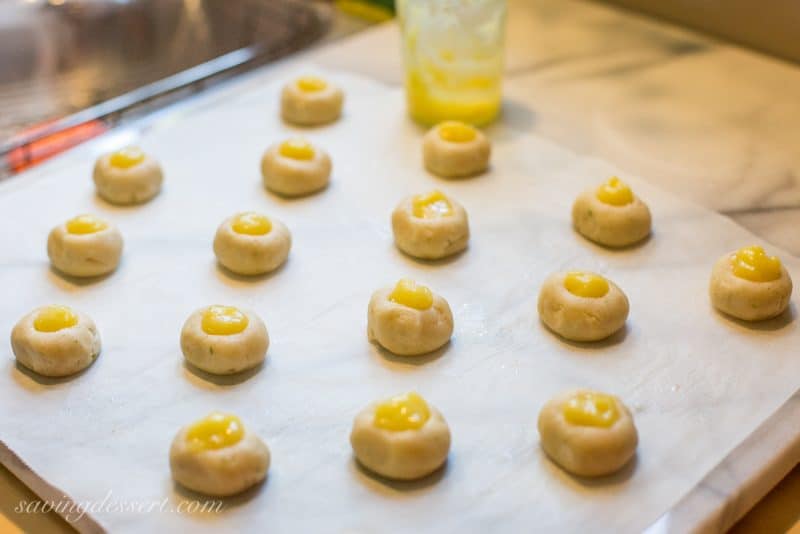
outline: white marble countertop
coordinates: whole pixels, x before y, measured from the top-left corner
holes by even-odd
[[[764,55],[604,5],[574,0],[511,0],[507,44],[506,119],[519,129],[546,137],[581,154],[597,156],[676,193],[725,214],[772,243],[800,255],[800,181],[800,67]],[[397,26],[388,24],[314,53],[313,57],[328,66],[361,73],[392,86],[403,83]],[[521,110],[520,103],[535,111]]]

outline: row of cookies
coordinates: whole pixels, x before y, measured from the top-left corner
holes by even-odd
[[[570,473],[581,476],[601,476],[611,474],[626,465],[635,454],[638,442],[638,435],[631,412],[617,397],[596,391],[580,389],[566,391],[550,399],[539,411],[538,428],[542,450],[555,462]],[[415,480],[429,475],[442,467],[447,459],[451,444],[450,428],[442,414],[417,393],[409,392],[369,404],[355,416],[350,435],[350,443],[355,457],[360,464],[377,475],[391,480]],[[215,412],[179,430],[172,442],[169,453],[170,470],[175,481],[192,490],[212,496],[229,496],[248,489],[265,479],[271,463],[270,449],[263,439],[250,431],[236,415]]]

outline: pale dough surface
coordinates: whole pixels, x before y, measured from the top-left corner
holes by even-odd
[[[556,395],[543,406],[539,413],[538,424],[541,445],[546,454],[557,464],[567,471],[576,475],[589,477],[607,475],[619,470],[634,456],[638,442],[638,434],[630,411],[618,398],[614,397],[619,415],[619,419],[609,427],[601,427],[577,425],[568,422],[563,415],[562,406],[574,394],[583,390],[572,390]]]
[[[236,233],[231,226],[239,213],[223,221],[219,227],[214,238],[213,249],[219,263],[231,271],[241,275],[256,275],[270,272],[281,266],[287,259],[291,246],[291,235],[285,224],[273,217],[269,217],[272,227],[269,233],[262,235],[253,235]]]
[[[635,195],[633,202],[622,206],[610,205],[599,200],[596,195],[596,187],[586,190],[578,196],[573,205],[572,213],[573,225],[578,232],[588,239],[599,244],[611,247],[621,247],[631,245],[641,241],[650,234],[652,222],[649,207]]]
[[[319,91],[303,91],[297,85],[296,80],[286,85],[281,92],[281,115],[284,120],[295,125],[306,126],[315,126],[329,123],[338,119],[341,114],[344,100],[344,93],[339,87],[328,82],[327,87]]]
[[[375,341],[383,347],[396,355],[407,356],[421,355],[440,348],[449,341],[454,329],[452,313],[446,299],[433,293],[433,305],[425,310],[419,310],[388,300],[393,288],[389,287],[380,289],[373,293],[368,306],[368,337],[370,341]]]
[[[439,133],[439,127],[435,126],[424,135],[423,142],[423,156],[424,166],[432,173],[444,178],[455,178],[471,176],[485,171],[488,167],[491,154],[491,145],[484,133],[476,129],[476,136],[473,140],[466,142],[452,142],[444,140]]]
[[[558,272],[549,276],[543,283],[539,293],[538,310],[542,322],[550,329],[568,340],[577,341],[596,341],[609,337],[624,326],[629,312],[629,303],[627,297],[617,285],[608,279],[609,291],[603,297],[595,298],[577,296],[568,291],[564,285],[567,272]]]
[[[439,411],[429,405],[430,416],[423,426],[417,429],[394,431],[377,427],[374,423],[374,416],[377,402],[362,410],[355,418],[350,437],[350,441],[357,460],[365,467],[383,477],[400,480],[410,480],[424,477],[441,467],[446,462],[451,440],[449,426]]]
[[[328,186],[332,165],[331,160],[327,152],[314,145],[314,157],[309,160],[302,160],[285,157],[279,153],[280,142],[269,147],[262,157],[261,165],[263,184],[269,190],[285,196],[303,196],[320,190]]]
[[[98,276],[112,272],[117,268],[120,261],[123,245],[123,240],[121,234],[116,226],[104,221],[108,224],[106,228],[97,232],[86,234],[72,234],[68,232],[65,223],[55,227],[49,234],[47,244],[47,252],[52,265],[60,271],[68,275],[79,277],[87,277]]]
[[[148,155],[140,163],[128,168],[117,168],[110,164],[111,154],[105,154],[97,159],[93,173],[93,178],[98,195],[105,200],[113,204],[124,205],[138,204],[146,202],[154,197],[160,192],[163,180],[163,173],[160,165],[155,159]]]
[[[448,216],[433,218],[420,218],[414,216],[412,210],[413,196],[409,196],[401,201],[392,213],[391,220],[395,243],[400,250],[413,257],[424,259],[440,259],[460,252],[466,248],[468,244],[470,233],[467,213],[463,206],[448,196],[453,213]]]
[[[240,441],[228,447],[198,451],[191,449],[186,438],[188,426],[180,430],[172,442],[169,455],[170,467],[173,479],[185,487],[206,495],[223,497],[239,493],[265,480],[270,465],[271,457],[269,448],[262,439],[245,428],[244,435]]]
[[[37,308],[23,317],[12,329],[11,342],[13,352],[18,362],[27,368],[41,375],[55,377],[68,376],[83,370],[93,363],[101,351],[101,339],[93,320],[85,314],[76,310],[71,310],[79,317],[76,325],[53,332],[41,332],[35,329],[33,324],[41,307]]]
[[[736,252],[732,252],[721,257],[715,264],[712,270],[709,287],[709,295],[712,303],[715,308],[736,318],[748,321],[756,321],[771,318],[781,314],[788,307],[793,287],[791,276],[782,264],[781,269],[781,277],[773,281],[763,282],[756,282],[744,279],[735,275],[732,268],[731,256]]]
[[[211,335],[203,331],[201,324],[205,307],[192,313],[183,326],[181,333],[181,349],[187,361],[198,368],[209,373],[222,375],[240,372],[257,366],[264,361],[269,344],[268,332],[262,320],[252,311],[240,309],[248,318],[248,325],[241,333],[227,335]]]

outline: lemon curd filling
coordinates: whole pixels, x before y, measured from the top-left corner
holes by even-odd
[[[328,85],[326,81],[318,77],[312,76],[305,76],[298,79],[296,83],[299,89],[305,92],[317,92],[326,89]]]
[[[412,215],[417,218],[432,219],[447,216],[451,216],[453,212],[452,206],[448,198],[440,190],[434,190],[428,193],[414,196],[412,200]]]
[[[78,316],[69,308],[65,306],[60,306],[52,305],[40,309],[33,322],[34,329],[40,332],[54,332],[75,326],[78,322]]]
[[[564,280],[564,287],[572,294],[580,297],[593,298],[599,298],[605,296],[609,290],[609,285],[606,279],[601,276],[591,273],[576,271],[568,273]]]
[[[110,161],[111,166],[122,169],[126,169],[139,164],[145,159],[145,155],[143,151],[137,147],[125,147],[111,154],[109,162]]]
[[[314,158],[315,152],[313,145],[304,139],[298,138],[285,140],[279,147],[279,151],[280,155],[291,159],[308,161]]]
[[[240,333],[245,330],[248,325],[249,321],[246,315],[236,307],[220,305],[212,305],[202,312],[201,327],[204,332],[211,335],[231,335]]]
[[[628,185],[621,181],[618,177],[614,176],[604,183],[597,189],[596,194],[597,198],[602,202],[610,205],[619,206],[630,204],[634,199],[632,191]]]
[[[429,288],[409,279],[405,278],[398,281],[395,287],[388,297],[390,301],[419,310],[425,310],[430,308],[433,303],[433,295]]]
[[[388,430],[395,431],[412,430],[421,428],[430,418],[430,410],[425,400],[418,393],[410,392],[402,395],[395,396],[378,404],[375,410],[374,423],[377,427]]]
[[[613,396],[597,392],[579,392],[564,403],[562,410],[565,419],[569,422],[576,425],[585,426],[603,427],[607,428],[613,425],[619,418],[619,413],[615,399]]]
[[[85,214],[83,215],[79,215],[67,221],[65,225],[68,233],[80,235],[90,234],[98,232],[108,228],[108,224],[104,221],[92,215]]]
[[[441,138],[446,141],[456,143],[464,143],[472,141],[476,138],[476,131],[472,126],[458,121],[447,121],[439,125],[438,130]]]
[[[244,427],[242,422],[237,416],[215,412],[192,424],[187,430],[186,439],[192,449],[200,451],[205,450],[219,449],[231,446],[241,441],[244,435]]]
[[[781,261],[775,256],[768,256],[762,247],[758,246],[748,246],[740,249],[733,254],[731,258],[733,272],[737,277],[756,282],[766,282],[776,280],[781,277]]]
[[[234,232],[242,234],[257,236],[268,234],[272,228],[272,224],[269,218],[260,214],[252,212],[247,212],[238,215],[234,218],[231,225]]]

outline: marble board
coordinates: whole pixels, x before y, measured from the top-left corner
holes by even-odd
[[[16,366],[8,344],[4,345],[0,386],[0,438],[43,478],[81,503],[109,502],[118,506],[95,507],[92,516],[109,531],[280,532],[399,532],[641,531],[669,509],[799,387],[797,295],[788,314],[753,327],[718,315],[708,304],[707,285],[711,266],[720,255],[758,239],[729,220],[628,175],[623,176],[654,211],[654,236],[640,246],[611,252],[583,240],[570,227],[570,205],[578,192],[618,172],[606,162],[584,158],[539,138],[497,124],[487,131],[494,143],[492,171],[474,179],[446,182],[421,169],[421,129],[406,120],[402,92],[355,76],[325,71],[347,92],[346,112],[339,123],[303,132],[331,153],[334,164],[331,186],[320,195],[286,201],[262,190],[258,162],[267,145],[299,131],[280,122],[276,110],[282,78],[255,75],[156,120],[135,142],[162,161],[166,177],[164,192],[144,207],[114,208],[95,198],[90,177],[94,157],[117,141],[106,136],[0,186],[0,209],[10,223],[0,226],[0,322],[6,335],[21,316],[35,306],[52,302],[69,304],[92,315],[105,343],[99,360],[84,373],[66,380],[45,380]],[[234,412],[269,443],[274,460],[266,484],[226,502],[221,513],[178,513],[178,507],[199,497],[173,485],[167,463],[169,445],[178,428],[216,409]],[[543,457],[535,425],[539,407],[557,391],[583,385],[617,394],[632,408],[641,439],[636,460],[616,476],[590,481],[569,476]],[[374,478],[355,465],[347,439],[354,414],[371,400],[414,389],[442,411],[451,426],[453,445],[446,469],[420,482],[396,484]],[[393,358],[366,339],[366,306],[372,291],[407,274],[448,298],[457,325],[451,344],[432,355],[414,359]],[[557,338],[539,323],[536,311],[537,288],[550,272],[565,269],[596,270],[614,280],[628,294],[632,309],[625,331],[599,344],[573,344]],[[197,374],[183,365],[178,339],[182,323],[194,309],[215,302],[252,308],[264,318],[272,340],[266,364],[255,373],[223,379]],[[388,214],[403,196],[438,187],[461,202],[469,213],[472,235],[468,251],[448,261],[421,263],[400,254],[393,246]],[[218,269],[210,246],[216,227],[227,215],[246,209],[260,210],[284,220],[295,238],[288,264],[273,275],[247,280]],[[117,223],[126,241],[121,268],[107,278],[86,282],[63,278],[48,267],[45,238],[52,226],[82,211],[98,213]],[[772,248],[797,277],[800,261]],[[144,513],[137,503],[161,503],[157,512]]]

